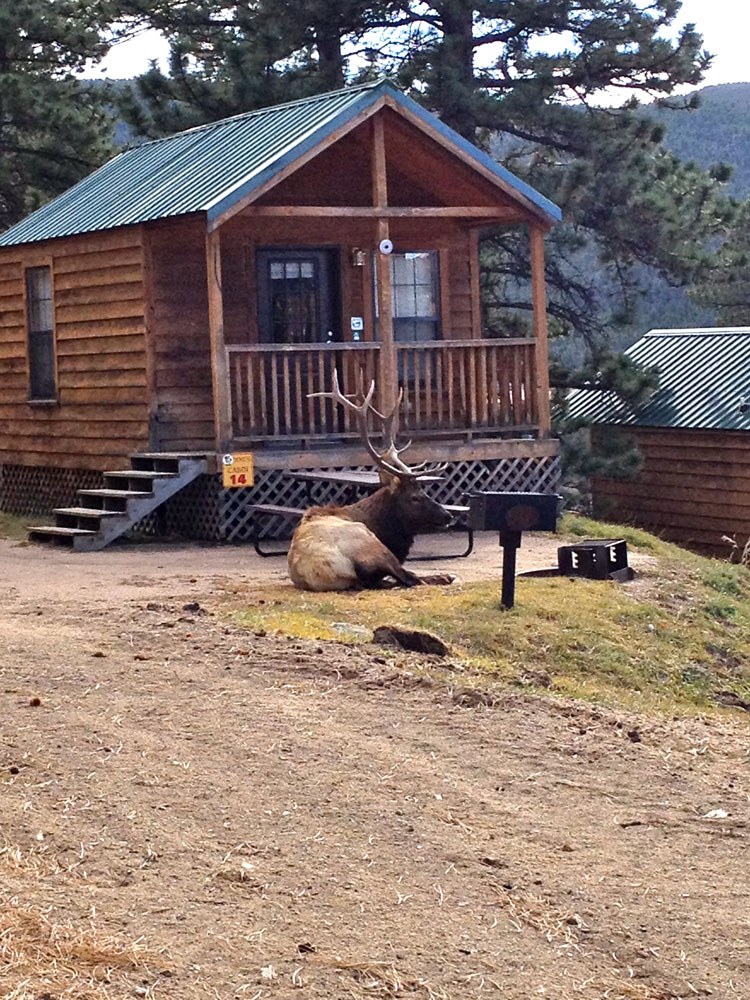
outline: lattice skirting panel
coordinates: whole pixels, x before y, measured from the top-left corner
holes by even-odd
[[[253,488],[223,489],[220,476],[205,475],[198,478],[132,528],[130,535],[179,536],[194,540],[240,542],[249,541],[253,530],[253,517],[248,505],[263,503],[303,508],[309,505],[306,484],[292,479],[282,470],[258,470]],[[450,465],[443,480],[428,487],[430,494],[441,503],[460,504],[471,490],[503,490],[554,492],[558,489],[560,472],[558,457],[457,462]],[[0,465],[0,511],[20,515],[47,516],[54,507],[75,506],[77,490],[102,487],[102,474],[95,471]],[[330,484],[319,484],[314,487],[313,502],[319,504],[351,502],[349,488]],[[294,525],[276,518],[261,518],[261,537],[282,539],[290,535]],[[349,466],[346,471],[364,469]]]
[[[158,533],[177,534],[192,540],[214,541],[223,540],[225,536],[223,511],[225,503],[224,494],[230,492],[222,489],[220,476],[210,475],[201,475],[165,503],[162,508],[150,516],[150,520]]]
[[[431,484],[427,491],[438,501],[448,504],[460,504],[471,490],[496,490],[556,493],[559,485],[560,469],[558,457],[507,459],[452,463],[441,483]],[[222,490],[223,529],[221,537],[226,541],[239,542],[249,540],[253,529],[253,514],[247,509],[249,504],[264,503],[304,508],[309,505],[306,484],[291,479],[281,470],[258,470],[254,487],[243,489]],[[315,487],[313,497],[315,503],[347,503],[349,499],[347,487],[320,484]],[[295,526],[280,519],[263,517],[260,522],[262,538],[287,538]]]
[[[0,468],[0,511],[14,515],[43,517],[49,515],[54,507],[74,506],[77,501],[76,494],[79,489],[93,489],[102,487],[103,481],[101,471],[70,469],[3,464]]]

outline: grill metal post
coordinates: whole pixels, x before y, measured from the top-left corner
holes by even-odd
[[[517,551],[521,544],[521,531],[502,531],[500,535],[500,544],[503,550],[501,610],[509,610],[514,607],[515,597],[516,563]]]

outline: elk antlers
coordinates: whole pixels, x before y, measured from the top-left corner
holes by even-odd
[[[398,456],[410,446],[411,440],[399,450],[395,443],[399,427],[399,413],[403,395],[403,388],[401,388],[395,405],[391,411],[385,415],[376,410],[372,403],[375,390],[375,381],[371,381],[367,394],[360,386],[360,395],[364,398],[360,404],[356,402],[341,391],[338,378],[338,372],[333,372],[333,387],[331,391],[311,393],[311,397],[329,398],[349,411],[353,416],[363,444],[379,468],[388,473],[399,478],[415,480],[425,476],[441,474],[447,468],[446,464],[429,465],[426,461],[410,467]],[[385,447],[381,453],[372,443],[368,427],[368,417],[370,413],[381,422],[383,439]]]

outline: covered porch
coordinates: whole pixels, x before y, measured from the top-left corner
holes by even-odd
[[[494,439],[498,456],[501,441],[549,439],[550,424],[543,238],[553,220],[546,201],[524,185],[506,180],[500,168],[468,143],[463,150],[452,133],[445,137],[434,121],[387,95],[318,144],[207,220],[206,259],[216,449],[267,452],[331,451],[331,463],[346,461],[358,438],[347,414],[313,393],[330,390],[335,373],[347,394],[375,380],[380,408],[389,408],[403,392],[401,427],[423,454]],[[530,238],[533,306],[532,337],[487,339],[482,333],[478,247],[481,228],[499,225],[527,226]],[[551,440],[542,451],[554,454]]]

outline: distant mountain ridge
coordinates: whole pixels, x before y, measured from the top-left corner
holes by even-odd
[[[750,195],[750,82],[710,86],[698,90],[702,104],[696,111],[686,112],[657,109],[652,106],[644,109],[666,125],[665,146],[685,162],[691,160],[706,168],[721,161],[734,166],[734,175],[727,188],[729,194],[744,200]]]

